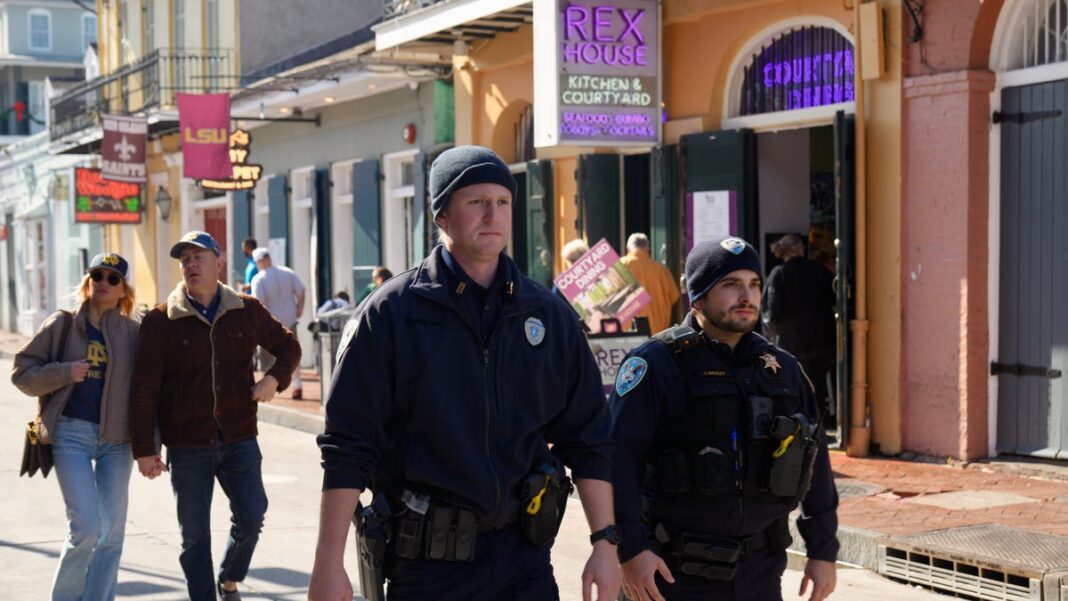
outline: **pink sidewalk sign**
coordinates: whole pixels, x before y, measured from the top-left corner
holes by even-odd
[[[649,294],[641,287],[626,266],[621,263],[618,255],[605,239],[601,239],[584,255],[568,269],[555,278],[554,282],[593,333],[601,333],[601,319],[616,318],[625,329],[641,309],[651,301]]]

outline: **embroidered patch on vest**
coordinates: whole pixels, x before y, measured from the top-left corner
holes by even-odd
[[[537,346],[541,344],[544,339],[546,333],[546,329],[543,323],[540,319],[533,317],[528,317],[524,324],[524,330],[528,343],[532,346]]]
[[[347,347],[354,335],[358,327],[359,322],[358,319],[353,318],[348,321],[345,326],[340,340],[337,352],[334,358],[335,366],[340,359],[341,355]]]
[[[621,365],[617,374],[615,385],[615,391],[618,396],[623,396],[632,390],[639,384],[646,374],[648,370],[648,365],[646,361],[639,357],[631,357],[624,361]]]
[[[773,374],[777,374],[781,367],[776,356],[769,352],[767,352],[759,357],[764,362],[764,368],[768,370]]]
[[[744,240],[734,237],[728,237],[720,242],[721,247],[735,255],[740,255],[745,250],[746,244]]]

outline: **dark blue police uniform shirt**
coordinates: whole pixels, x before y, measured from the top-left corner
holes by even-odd
[[[187,292],[185,293],[193,308],[206,318],[209,323],[212,323],[219,307],[221,299],[221,290],[218,289],[210,305],[206,307],[200,303],[192,296]]]
[[[89,421],[95,423],[99,423],[108,357],[103,333],[86,320],[86,330],[88,341],[86,359],[89,364],[89,369],[85,379],[75,385],[71,395],[63,412],[63,416]]]
[[[497,270],[493,281],[487,289],[471,279],[448,251],[442,246],[442,258],[447,270],[450,291],[453,298],[463,309],[470,318],[472,325],[481,333],[483,340],[487,340],[498,320],[506,293],[505,288],[509,278],[507,263],[503,260],[499,261]]]
[[[459,270],[447,265],[443,247],[438,245],[422,263],[384,283],[359,306],[343,335],[334,378],[326,400],[326,432],[318,437],[323,459],[324,488],[367,488],[396,498],[405,489],[428,494],[438,501],[475,511],[480,523],[501,527],[513,521],[520,504],[518,496],[521,480],[553,453],[572,469],[573,478],[611,479],[610,423],[599,372],[574,313],[548,291],[519,272],[513,261],[504,254],[494,284],[482,291]]]

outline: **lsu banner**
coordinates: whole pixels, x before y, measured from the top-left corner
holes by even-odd
[[[107,180],[142,183],[146,181],[145,149],[147,132],[147,120],[143,117],[131,117],[103,114],[101,118],[103,134],[102,147],[102,177]]]
[[[230,96],[226,94],[201,95],[178,93],[177,99],[183,158],[183,176],[195,179],[225,179],[231,177],[232,169],[229,152]]]

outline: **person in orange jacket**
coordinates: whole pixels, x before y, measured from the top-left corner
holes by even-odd
[[[644,233],[634,233],[627,240],[627,254],[619,260],[627,267],[641,286],[649,293],[651,300],[636,316],[648,318],[652,334],[672,326],[672,308],[680,295],[680,290],[671,273],[665,266],[651,257],[649,239]]]

